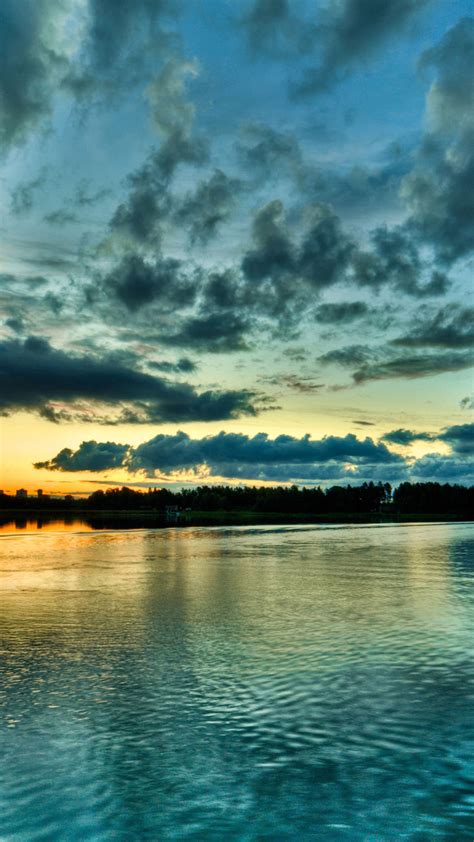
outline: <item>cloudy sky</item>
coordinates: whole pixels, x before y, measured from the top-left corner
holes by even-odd
[[[129,0],[3,0],[0,10],[0,188],[2,197],[0,287],[0,378],[2,487],[83,493],[110,483],[150,485],[219,481],[321,484],[369,480],[474,482],[472,461],[472,251],[474,240],[474,21],[469,0]]]

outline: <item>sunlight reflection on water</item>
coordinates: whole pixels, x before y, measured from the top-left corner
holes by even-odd
[[[0,536],[5,535],[20,534],[18,535],[31,534],[37,535],[45,533],[82,532],[88,532],[95,531],[94,527],[81,518],[66,518],[58,516],[56,518],[49,516],[44,518],[28,514],[23,516],[16,515],[8,516],[3,515],[0,524]]]
[[[327,840],[472,839],[474,823],[474,671],[472,658],[474,634],[474,531],[469,524],[413,524],[405,526],[255,527],[4,536],[0,542],[1,753],[0,780],[0,838],[11,840],[322,839]]]

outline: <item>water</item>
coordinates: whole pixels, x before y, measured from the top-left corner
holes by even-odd
[[[23,534],[34,534],[50,532],[85,532],[95,531],[90,522],[85,517],[78,517],[73,515],[66,517],[59,515],[41,515],[30,513],[18,514],[18,513],[7,515],[0,512],[0,537],[14,533]]]
[[[15,842],[35,840],[229,840],[454,840],[474,839],[474,530],[470,524],[418,524],[394,526],[179,529],[12,535],[0,538],[0,717],[0,839]]]

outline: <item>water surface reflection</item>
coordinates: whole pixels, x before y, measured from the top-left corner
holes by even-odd
[[[467,523],[371,527],[257,527],[65,534],[1,538],[0,586],[2,757],[0,772],[0,839],[195,839],[456,840],[473,838],[474,674],[472,655],[474,624],[473,528]]]
[[[17,512],[13,513],[0,513],[0,536],[18,533],[22,534],[54,532],[89,532],[102,530],[158,528],[167,526],[164,516],[159,513],[133,513],[129,515],[125,513],[87,512],[73,513],[54,513]]]

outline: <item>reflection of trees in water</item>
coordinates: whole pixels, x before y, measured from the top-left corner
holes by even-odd
[[[94,529],[141,529],[166,527],[167,523],[164,514],[157,513],[141,515],[139,512],[128,515],[117,513],[108,516],[107,513],[91,514],[87,514],[81,515],[82,521]]]
[[[164,515],[158,513],[151,515],[143,515],[136,513],[129,515],[117,513],[110,515],[106,513],[80,513],[54,514],[16,513],[14,514],[0,514],[0,531],[28,531],[33,532],[38,530],[47,529],[62,531],[80,531],[85,528],[92,530],[133,529],[159,528],[167,525]]]
[[[86,520],[80,519],[74,514],[34,514],[24,513],[16,513],[14,514],[0,514],[0,529],[8,527],[19,531],[28,530],[32,531],[56,524],[63,526],[71,526],[75,524],[87,523]]]

